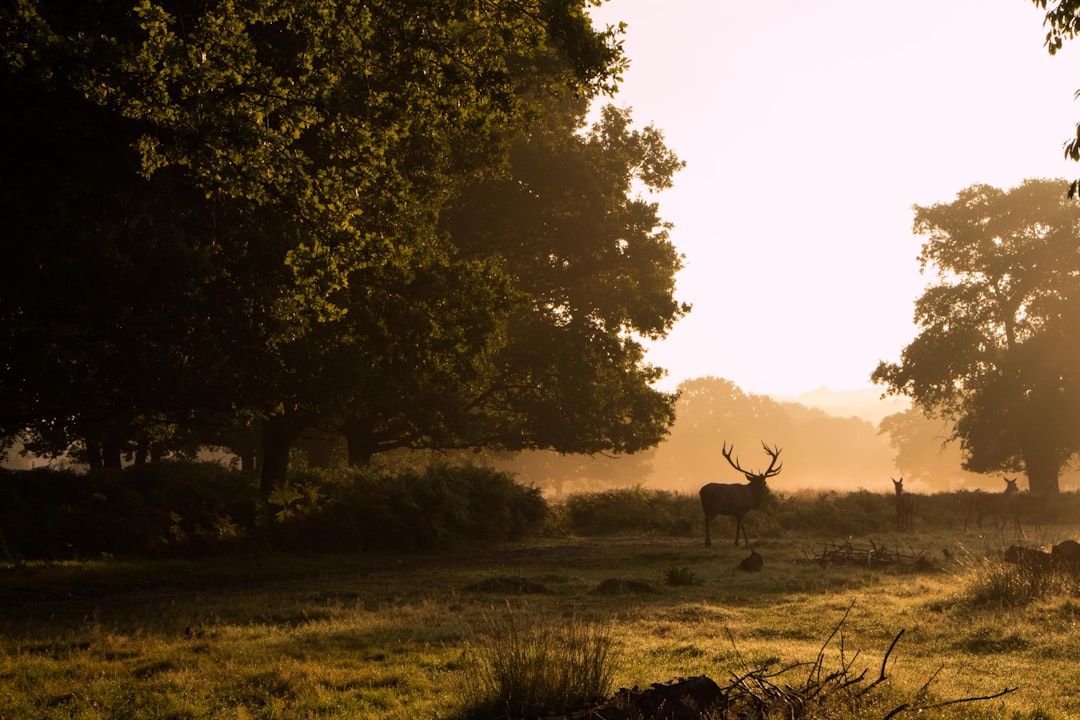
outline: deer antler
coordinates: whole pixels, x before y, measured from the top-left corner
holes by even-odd
[[[722,450],[722,454],[735,469],[745,474],[749,473],[739,465],[738,458],[737,456],[735,460],[732,460],[731,455],[734,449],[734,444],[730,450],[726,448],[726,442],[725,442]]]
[[[748,477],[752,476],[765,478],[777,476],[782,468],[782,463],[778,466],[776,465],[781,449],[777,447],[771,448],[762,440],[762,445],[765,451],[771,458],[770,464],[767,470],[763,473],[756,473],[743,469],[739,463],[738,456],[733,461],[731,455],[734,450],[734,446],[729,450],[726,446],[726,441],[723,446],[722,454],[734,468]]]
[[[771,448],[762,440],[762,445],[766,453],[771,456],[771,461],[769,467],[763,475],[766,477],[774,477],[782,470],[782,463],[774,468],[778,459],[781,449],[778,447]]]

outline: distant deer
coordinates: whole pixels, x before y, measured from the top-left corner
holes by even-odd
[[[912,530],[913,526],[914,502],[914,496],[905,493],[903,487],[903,477],[898,480],[892,479],[895,492],[895,506],[897,522],[899,529],[904,530]]]
[[[705,519],[705,547],[711,546],[710,523],[718,515],[734,516],[736,522],[735,545],[739,545],[739,534],[748,544],[748,540],[743,523],[743,516],[749,511],[758,507],[768,493],[766,479],[778,475],[783,464],[777,465],[780,449],[772,449],[762,441],[764,450],[771,458],[770,464],[764,472],[758,473],[745,470],[740,465],[737,458],[732,461],[731,454],[735,448],[728,450],[725,443],[723,447],[722,454],[735,469],[743,473],[748,480],[747,484],[737,483],[733,484],[711,483],[704,485],[699,492]]]
[[[977,489],[972,495],[965,519],[964,528],[966,530],[973,515],[977,525],[980,529],[983,517],[990,515],[997,517],[999,521],[999,528],[1003,527],[1007,520],[1012,520],[1017,530],[1021,529],[1017,503],[1019,490],[1016,478],[1003,477],[1007,487],[1000,493],[987,493]]]

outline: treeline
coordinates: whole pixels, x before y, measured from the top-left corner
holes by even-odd
[[[742,475],[731,468],[721,453],[724,444],[733,447],[745,468],[768,463],[760,443],[780,446],[785,465],[773,485],[789,492],[801,489],[890,491],[890,478],[904,477],[907,488],[929,492],[979,488],[997,490],[1001,484],[999,476],[964,472],[958,444],[944,444],[949,428],[914,409],[888,415],[877,425],[858,417],[841,417],[803,404],[747,393],[728,380],[710,377],[687,381],[679,385],[674,421],[667,436],[657,447],[629,456],[564,456],[549,452],[520,453],[509,458],[488,455],[488,462],[556,495],[638,485],[693,494],[706,482],[743,482]]]
[[[395,474],[371,470],[301,471],[297,482],[264,498],[250,476],[210,464],[160,463],[112,473],[78,474],[54,470],[0,471],[0,561],[15,562],[67,559],[197,557],[227,554],[390,551],[433,552],[538,537],[634,534],[704,538],[703,515],[697,494],[637,487],[574,493],[559,499],[547,499],[535,488],[522,485],[506,474],[480,467],[439,465]],[[744,519],[750,538],[775,538],[801,534],[829,537],[882,537],[898,531],[893,494],[867,491],[823,492],[775,491]],[[995,532],[1002,518],[987,516],[978,528],[969,513],[974,493],[965,491],[915,496],[914,532],[932,528]],[[1022,523],[1052,522],[1080,512],[1080,497],[1068,492],[1051,505],[1027,508]],[[715,519],[713,533],[722,540],[731,529],[730,518]]]

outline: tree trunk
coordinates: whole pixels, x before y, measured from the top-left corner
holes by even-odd
[[[327,469],[335,467],[340,461],[340,450],[341,434],[314,427],[305,429],[295,441],[294,446],[306,452],[309,466],[313,468]]]
[[[110,440],[102,444],[102,462],[103,468],[107,470],[114,469],[122,469],[122,443]]]
[[[350,417],[345,420],[343,429],[347,444],[348,461],[351,466],[358,467],[363,467],[369,464],[373,456],[378,450],[377,442],[369,424],[357,418]]]
[[[260,426],[254,425],[236,429],[231,434],[229,449],[239,457],[241,472],[253,474],[261,471],[261,466],[258,461],[260,440],[261,442]]]
[[[137,442],[134,458],[134,465],[138,466],[145,465],[150,455],[150,442],[145,436],[141,436]]]
[[[84,439],[84,444],[86,450],[87,462],[91,471],[98,471],[103,469],[101,445],[88,439]]]
[[[1029,481],[1029,490],[1034,495],[1043,496],[1056,495],[1060,492],[1059,479],[1061,463],[1058,459],[1057,449],[1049,434],[1043,434],[1035,433],[1025,438],[1022,446],[1024,465]]]
[[[1030,462],[1025,460],[1026,469],[1029,481],[1029,489],[1032,494],[1041,496],[1056,495],[1060,492],[1059,479],[1059,473],[1056,463],[1048,463]]]
[[[262,420],[262,451],[260,455],[260,492],[267,497],[275,487],[286,484],[291,444],[299,432],[294,427],[298,424],[285,415],[276,415]]]

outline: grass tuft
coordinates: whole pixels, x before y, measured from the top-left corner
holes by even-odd
[[[961,564],[968,570],[960,598],[960,604],[971,609],[998,609],[1023,608],[1039,600],[1076,595],[1080,588],[1080,584],[1075,576],[1050,568],[1040,568],[1007,562],[998,554],[976,558],[968,555]]]
[[[683,586],[700,585],[703,581],[692,569],[684,567],[672,567],[664,570],[664,576],[666,584],[672,586]]]
[[[491,717],[494,712],[510,718],[524,718],[563,710],[599,700],[611,691],[618,661],[618,654],[610,625],[574,617],[562,623],[550,623],[508,607],[506,612],[496,617],[488,617],[473,650],[480,687],[473,694],[475,705],[466,712],[466,717]]]

